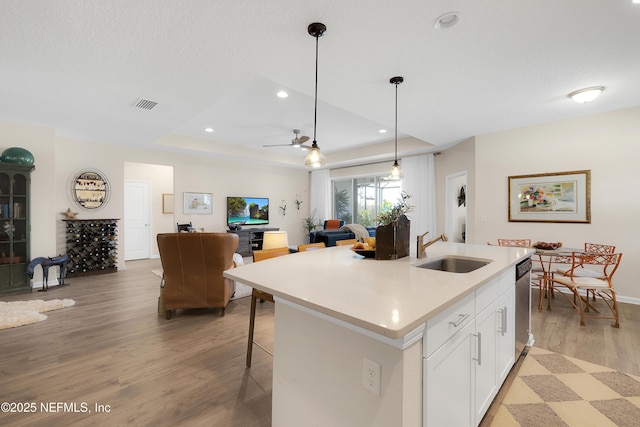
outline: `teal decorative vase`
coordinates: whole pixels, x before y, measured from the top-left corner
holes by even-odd
[[[23,148],[17,147],[8,148],[2,152],[2,156],[0,157],[0,161],[4,163],[17,163],[23,165],[33,165],[33,154]]]
[[[31,152],[23,148],[17,147],[12,147],[4,150],[0,157],[0,161],[6,163],[11,163],[27,165],[34,165],[34,157]]]

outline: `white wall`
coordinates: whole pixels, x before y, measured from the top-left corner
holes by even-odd
[[[635,265],[640,258],[640,228],[637,224],[640,213],[640,198],[636,197],[636,188],[640,181],[640,107],[614,112],[477,136],[475,140],[475,180],[471,176],[468,186],[469,210],[467,235],[470,243],[484,244],[488,241],[495,242],[497,238],[529,238],[533,241],[561,241],[565,247],[581,248],[585,242],[612,244],[623,254],[622,262],[614,278],[619,300],[640,303],[640,294]],[[525,223],[508,221],[508,176],[591,169],[591,223]],[[449,158],[441,167],[451,168],[456,160]]]
[[[304,242],[303,218],[308,215],[309,197],[309,172],[305,169],[278,167],[243,161],[183,154],[160,150],[150,150],[60,137],[50,128],[0,121],[0,150],[16,146],[29,150],[35,157],[35,170],[32,174],[31,189],[31,257],[55,255],[66,252],[65,226],[62,213],[69,208],[78,214],[78,219],[119,218],[119,232],[123,233],[124,197],[124,178],[154,181],[152,217],[162,217],[154,227],[154,233],[175,231],[175,222],[186,220],[208,231],[226,231],[226,195],[270,197],[271,226],[288,231],[289,244],[293,246]],[[97,211],[85,210],[74,204],[71,191],[72,178],[77,171],[86,168],[95,168],[104,172],[110,183],[112,191],[110,200],[106,207]],[[186,191],[213,192],[213,214],[184,216],[182,209],[182,194]],[[173,167],[176,182],[173,189],[176,200],[176,217],[169,220],[162,213],[161,188],[168,188],[165,175]],[[118,269],[125,269],[123,234],[118,242]],[[282,215],[279,207],[283,199],[287,205],[286,216]],[[164,175],[145,178],[143,170]],[[37,269],[34,284],[42,280],[40,269]],[[296,197],[303,201],[300,211],[296,207]],[[148,165],[132,166],[128,162]]]

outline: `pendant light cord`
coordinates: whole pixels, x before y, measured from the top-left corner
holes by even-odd
[[[395,159],[395,163],[397,166],[397,143],[398,113],[398,83],[395,83],[395,135],[395,156],[394,161]]]
[[[316,139],[316,135],[317,113],[317,107],[318,77],[318,48],[319,36],[315,36],[316,40],[316,47],[315,70],[315,89],[314,98],[315,102],[314,107],[314,129],[313,144],[311,145],[317,146]]]

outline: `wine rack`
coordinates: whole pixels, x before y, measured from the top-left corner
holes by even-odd
[[[65,219],[66,225],[67,253],[69,260],[67,267],[67,277],[112,273],[117,271],[117,219],[91,219],[87,220],[71,219]]]

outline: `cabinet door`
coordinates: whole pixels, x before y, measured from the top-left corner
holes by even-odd
[[[496,355],[500,314],[497,309],[497,303],[495,302],[478,315],[476,319],[476,328],[475,341],[477,354],[475,370],[476,383],[475,398],[475,419],[478,424],[491,404],[493,399],[499,388]]]
[[[511,287],[511,289],[500,297],[497,303],[499,315],[499,319],[500,325],[497,337],[497,364],[499,384],[503,382],[515,362],[515,287]]]
[[[472,335],[476,324],[472,321],[450,339],[439,349],[424,361],[424,398],[423,411],[424,425],[429,427],[452,426],[475,426],[472,395],[475,387],[474,373],[475,340]]]

